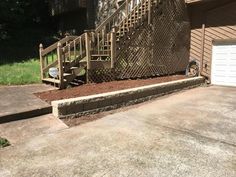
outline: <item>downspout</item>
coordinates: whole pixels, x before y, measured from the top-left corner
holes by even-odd
[[[202,32],[201,47],[201,72],[200,70],[201,75],[205,75],[203,73],[203,66],[204,68],[203,64],[204,56],[204,52],[205,38],[205,23],[203,23],[202,26]]]

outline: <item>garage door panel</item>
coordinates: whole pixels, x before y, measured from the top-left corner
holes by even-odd
[[[215,63],[215,68],[218,69],[224,69],[224,71],[226,66],[227,68],[228,64],[226,63]]]
[[[232,45],[231,47],[233,51],[234,49],[233,53],[234,51],[236,53],[235,51],[236,49],[235,45]]]
[[[231,64],[233,65],[229,65],[228,68],[229,71],[235,71],[236,64]]]
[[[212,72],[211,76],[212,84],[230,86],[236,86],[236,44],[234,45],[221,45],[213,46],[212,65]]]
[[[236,74],[232,74],[229,76],[228,77],[232,83],[233,82],[235,81]]]
[[[236,82],[235,76],[236,77],[235,75],[230,75],[232,76],[229,76],[227,80],[229,80],[230,84],[231,82],[234,83]]]
[[[233,69],[233,68],[229,71],[233,74],[236,74],[236,70]]]
[[[236,54],[235,56],[231,55],[232,56],[228,59],[232,62],[236,62]]]
[[[224,60],[225,56],[225,54],[216,54],[216,58],[217,60],[216,61],[220,60]]]
[[[228,65],[232,66],[230,65],[236,66],[236,59],[231,59],[229,60],[230,64]]]

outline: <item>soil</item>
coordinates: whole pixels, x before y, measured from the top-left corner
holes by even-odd
[[[51,103],[52,101],[71,98],[92,95],[109,92],[120,90],[122,90],[132,88],[149,85],[166,82],[178,80],[186,78],[186,76],[184,75],[174,75],[170,76],[160,77],[147,79],[129,80],[115,81],[96,84],[87,84],[80,86],[63,90],[53,90],[34,94],[46,102]]]

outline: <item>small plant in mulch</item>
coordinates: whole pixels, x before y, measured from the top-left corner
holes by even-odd
[[[3,138],[0,137],[0,148],[4,148],[5,147],[10,146],[10,143],[7,139]]]

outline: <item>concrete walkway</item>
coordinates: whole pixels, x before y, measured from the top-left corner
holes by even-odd
[[[22,119],[26,117],[35,116],[40,115],[40,113],[44,113],[45,114],[51,112],[51,106],[45,102],[35,96],[33,93],[45,91],[54,89],[56,88],[46,85],[41,84],[38,84],[34,85],[18,86],[0,87],[1,102],[0,100],[0,123],[6,122],[17,119]]]
[[[76,127],[38,136],[16,145],[0,150],[0,176],[6,177],[15,176],[23,177],[34,176],[46,177],[51,176],[144,176],[172,177],[174,176],[195,177],[236,177],[236,88],[230,88],[213,86],[205,88],[197,88],[161,98],[145,104],[140,105],[134,108],[107,116],[99,120]]]
[[[12,146],[17,146],[17,145],[28,141],[28,140],[44,134],[49,134],[63,130],[68,128],[61,120],[56,118],[51,114],[46,114],[48,115],[44,115],[36,117],[30,119],[26,119],[17,121],[0,124],[0,137],[7,137],[7,138],[10,142]]]

